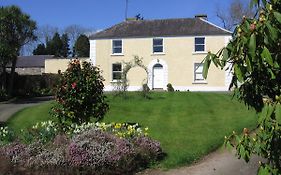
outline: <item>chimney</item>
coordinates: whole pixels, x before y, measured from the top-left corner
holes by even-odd
[[[206,20],[208,20],[207,15],[208,14],[199,14],[195,15],[195,18],[200,18]]]
[[[135,17],[130,17],[125,19],[127,20],[125,21],[137,21],[137,18]]]

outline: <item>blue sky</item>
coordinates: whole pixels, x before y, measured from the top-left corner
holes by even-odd
[[[67,26],[73,24],[77,24],[86,27],[97,29],[103,29],[111,26],[124,20],[125,12],[125,0],[0,0],[0,6],[13,5],[11,4],[17,5],[26,13],[30,15],[32,19],[36,21],[38,25],[50,25],[62,29]],[[220,21],[217,19],[215,14],[216,6],[226,7],[231,0],[129,0],[128,16],[132,17],[139,13],[146,19],[173,18],[179,18],[192,17],[196,14],[207,14],[210,21],[220,25]]]

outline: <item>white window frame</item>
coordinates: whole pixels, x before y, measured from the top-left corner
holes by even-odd
[[[194,52],[197,53],[205,53],[206,51],[206,37],[204,36],[197,36],[199,37],[194,37]],[[203,38],[204,40],[204,44],[196,44],[196,39],[198,38]],[[204,50],[202,51],[196,51],[196,46],[198,45],[202,46],[203,45],[204,46]]]
[[[121,39],[113,39],[112,42],[111,46],[112,44],[112,53],[111,51],[112,55],[123,55],[123,40]],[[114,46],[114,41],[121,41],[121,47],[119,46]],[[116,48],[121,48],[121,52],[119,53],[115,53],[114,50]]]
[[[121,75],[122,76],[123,69],[122,68],[122,64],[120,63],[112,63],[112,69],[111,68],[112,72],[112,82],[115,82],[123,80],[122,79],[122,77],[119,79],[114,79],[114,78],[113,74],[116,73],[120,73]],[[116,64],[121,65],[121,70],[119,71],[114,71],[113,68],[114,66],[113,65],[118,65]]]
[[[196,63],[193,63],[194,71],[193,82],[194,84],[198,83],[201,84],[205,84],[207,83],[206,79],[202,78],[203,79],[197,79],[197,75],[202,75],[203,78],[203,63],[198,62],[194,62]],[[200,69],[199,69],[202,65],[202,69],[200,72]]]
[[[152,38],[152,53],[155,54],[163,54],[164,52],[164,38],[156,38]],[[162,41],[162,45],[158,45],[154,45],[154,40],[160,40],[161,39]],[[154,52],[154,47],[160,47],[161,46],[162,48],[162,52]]]

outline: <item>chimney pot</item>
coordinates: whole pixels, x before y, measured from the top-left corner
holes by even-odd
[[[195,18],[201,18],[207,20],[207,14],[199,14],[195,15]]]

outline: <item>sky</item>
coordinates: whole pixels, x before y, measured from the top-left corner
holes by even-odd
[[[31,16],[31,18],[37,22],[38,26],[50,25],[62,29],[70,25],[75,24],[88,28],[99,30],[101,30],[121,22],[125,20],[125,4],[126,0],[0,0],[0,6],[15,5],[19,6],[23,11]],[[218,25],[222,25],[216,15],[216,7],[226,8],[228,3],[232,0],[128,0],[128,17],[133,17],[137,14],[140,14],[146,19],[182,18],[192,18],[196,14],[208,14],[208,20]]]

